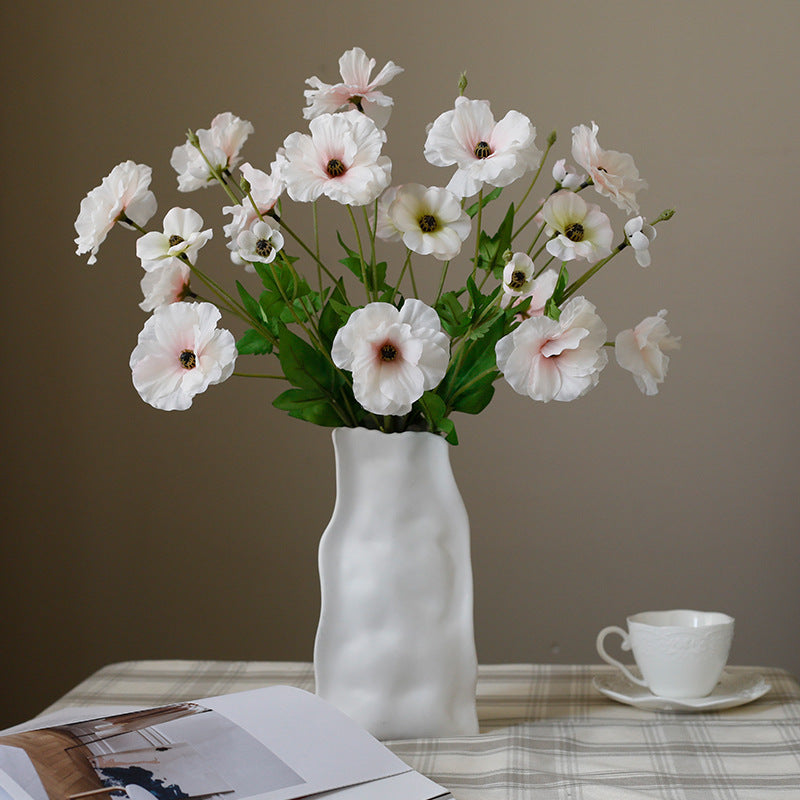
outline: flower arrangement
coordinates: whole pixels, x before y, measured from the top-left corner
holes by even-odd
[[[139,232],[135,250],[143,268],[141,309],[150,313],[129,360],[134,386],[145,401],[162,410],[187,410],[195,395],[233,375],[238,356],[275,356],[281,374],[263,375],[290,384],[272,402],[295,417],[326,426],[361,426],[385,431],[428,430],[457,443],[452,412],[479,413],[488,405],[501,374],[515,391],[539,401],[572,401],[596,386],[610,348],[644,394],[657,394],[678,339],[670,334],[663,310],[607,342],[607,330],[592,303],[577,292],[603,267],[629,247],[640,267],[648,267],[655,226],[673,215],[666,210],[649,224],[639,213],[637,194],[646,187],[630,155],[601,148],[596,123],[572,128],[572,168],[563,157],[552,166],[553,186],[539,203],[529,199],[557,137],[553,132],[540,150],[530,118],[513,110],[496,122],[488,101],[465,97],[466,78],[462,75],[455,103],[428,126],[423,153],[429,163],[452,171],[446,186],[392,185],[392,163],[382,152],[393,102],[381,89],[403,69],[389,62],[372,78],[376,62],[356,47],[340,58],[341,81],[333,85],[309,77],[304,112],[309,131],[288,134],[268,173],[242,161],[240,153],[254,126],[230,113],[216,115],[209,128],[189,132],[185,143],[174,148],[171,160],[181,193],[218,185],[231,201],[222,210],[231,219],[223,228],[232,262],[261,280],[258,291],[238,279],[232,294],[198,265],[200,251],[213,235],[196,211],[175,206],[164,215],[161,231],[144,228],[157,211],[149,167],[129,161],[119,164],[83,199],[76,223],[78,254],[88,253],[91,265],[108,232],[117,224]],[[346,280],[320,258],[317,202],[324,197],[343,207],[353,231],[338,237]],[[523,178],[527,185],[492,235],[483,230],[484,208]],[[438,292],[426,303],[418,295],[413,260],[419,255],[439,262]],[[295,233],[288,199],[312,208],[315,237],[309,244]],[[617,245],[609,216],[585,196],[588,188],[629,215]],[[464,277],[459,288],[446,289],[451,264],[466,249]],[[239,340],[218,325],[222,311],[247,323]],[[377,255],[379,245],[396,251],[391,267]]]

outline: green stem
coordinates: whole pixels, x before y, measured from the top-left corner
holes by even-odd
[[[368,281],[367,266],[364,256],[360,232],[351,206],[348,203],[347,207],[355,233],[361,265],[362,279],[366,291],[367,303],[377,298],[370,296],[370,286]]]
[[[288,379],[283,375],[277,375],[254,373],[249,373],[234,371],[232,374],[233,376],[249,378],[258,378],[265,379],[282,380],[287,381]]]
[[[473,270],[471,276],[474,280],[477,270],[480,245],[480,235],[482,228],[483,195],[483,187],[481,187],[478,198],[478,206],[476,226],[476,232],[474,258]]]
[[[443,265],[438,288],[434,304],[434,306],[438,303],[441,297],[446,277],[451,261],[447,259]],[[487,271],[487,278],[489,273]]]
[[[400,272],[398,279],[394,288],[391,295],[389,302],[394,303],[395,297],[406,271],[410,264],[411,254],[411,250],[407,248],[407,253],[406,258]]]
[[[555,137],[552,133],[548,140],[546,149],[543,154],[538,168],[529,187],[518,204],[516,210],[518,211],[521,206],[525,202],[539,177],[548,155],[555,141]],[[516,234],[511,238],[513,239]]]
[[[319,242],[318,212],[316,199],[312,203],[312,213],[316,258],[317,262],[316,267],[317,269],[318,285],[320,296],[322,298],[323,287],[322,274],[319,258],[320,249]]]
[[[281,216],[273,209],[266,213],[277,221],[282,227],[307,253],[328,276],[335,284],[337,279],[329,270],[321,260],[289,226],[285,222]]]
[[[218,168],[211,164],[205,153],[203,151],[195,134],[191,132],[188,138],[189,143],[198,151],[207,165],[212,176],[217,180],[234,203],[238,205],[241,204],[241,200],[233,192],[221,173]]]
[[[413,296],[419,299],[419,294],[416,283],[415,278],[411,256],[411,252],[409,249],[407,260],[408,266],[408,270],[412,286]]]

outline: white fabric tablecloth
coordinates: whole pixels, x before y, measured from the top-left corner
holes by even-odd
[[[770,668],[746,668],[761,673],[772,686],[770,692],[752,703],[717,712],[687,713],[643,711],[608,699],[591,686],[593,676],[610,674],[613,669],[602,666],[525,665],[488,665],[479,667],[477,701],[481,732],[478,736],[389,742],[388,746],[412,767],[450,789],[457,800],[502,800],[566,798],[573,800],[642,800],[655,797],[671,800],[800,800],[800,684],[787,671]],[[287,684],[314,691],[313,667],[306,663],[190,661],[142,661],[106,665],[44,712],[85,705],[151,705],[200,698],[276,684]]]

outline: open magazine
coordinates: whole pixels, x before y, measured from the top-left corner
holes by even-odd
[[[71,709],[69,718],[35,720],[0,733],[0,800],[182,800],[189,797],[207,800],[291,800],[310,797],[343,800],[453,800],[448,791],[410,768],[377,740],[328,703],[307,692],[286,685],[129,712],[99,715],[88,710]]]

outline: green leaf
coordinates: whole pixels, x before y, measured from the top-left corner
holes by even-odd
[[[560,305],[564,298],[564,293],[569,282],[569,275],[565,264],[562,264],[554,291],[553,295],[553,299],[556,304]]]
[[[478,267],[487,271],[494,273],[496,269],[503,270],[502,255],[511,248],[511,239],[515,212],[513,203],[511,203],[505,216],[494,236],[490,237],[484,231],[480,231],[480,240],[478,258]]]
[[[242,355],[251,354],[264,354],[271,353],[273,349],[273,343],[258,331],[253,329],[246,331],[236,344],[238,353]]]
[[[314,390],[293,388],[285,391],[273,400],[273,406],[279,409],[287,411],[290,416],[308,421],[318,425],[329,427],[337,427],[345,424],[338,413],[334,410],[325,396]]]
[[[282,325],[279,337],[279,360],[285,376],[293,386],[301,388],[318,390],[327,396],[331,396],[340,378],[339,374],[325,356],[301,338]]]
[[[236,279],[235,283],[244,307],[248,314],[254,322],[259,323],[266,321],[266,319],[257,300],[251,296],[240,282]]]
[[[494,383],[500,373],[495,370],[475,382],[454,398],[452,409],[463,413],[478,414],[486,408],[492,399],[495,390]]]
[[[474,218],[480,207],[485,207],[490,202],[498,197],[502,191],[502,187],[497,187],[490,192],[490,193],[483,197],[482,201],[479,205],[478,201],[466,209],[466,212],[469,216]]]
[[[319,321],[319,334],[326,347],[330,350],[334,338],[337,332],[348,319],[353,309],[347,305],[342,281],[340,278],[330,294],[322,310]]]
[[[544,308],[544,315],[557,322],[560,318],[560,310],[553,297],[550,297],[546,302]]]
[[[443,399],[433,391],[426,391],[417,402],[421,408],[426,419],[432,431],[445,433],[445,438],[450,444],[457,445],[458,441],[454,423],[446,416],[447,412],[447,408]]]
[[[444,293],[440,298],[435,307],[442,323],[442,327],[451,338],[461,337],[467,332],[471,323],[471,315],[462,308],[458,298],[463,290],[457,292],[451,291]]]

